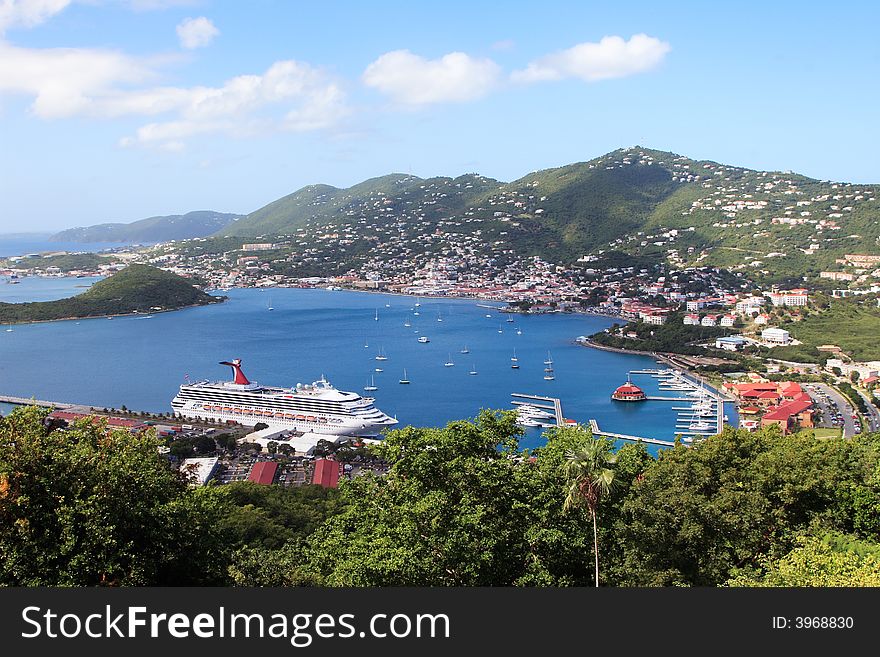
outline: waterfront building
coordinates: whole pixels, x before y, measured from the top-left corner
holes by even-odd
[[[611,398],[616,401],[624,401],[628,402],[637,401],[642,401],[646,399],[646,395],[642,389],[631,382],[629,378],[628,378],[626,383],[620,386],[612,393]]]

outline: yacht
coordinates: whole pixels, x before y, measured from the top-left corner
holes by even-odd
[[[365,392],[366,391],[373,391],[378,390],[378,386],[376,386],[374,380],[374,376],[371,376],[371,380],[370,384],[364,387]]]
[[[410,381],[407,377],[406,369],[404,367],[403,373],[403,377],[399,381],[400,384],[410,384]]]
[[[470,352],[466,344],[460,351],[461,354],[467,354]]]
[[[515,348],[513,354],[511,358],[511,368],[514,369],[519,369],[520,365],[519,367],[518,359],[516,355]]]
[[[472,366],[471,370],[469,371],[469,375],[476,375],[478,374],[475,368],[475,366]]]
[[[446,362],[444,363],[444,367],[450,367],[454,366],[454,363],[452,359],[450,354]]]
[[[421,336],[418,338],[418,342],[421,343],[426,343],[430,342],[429,338],[426,336]]]
[[[379,352],[375,357],[375,360],[380,361],[384,361],[388,360],[387,356],[383,353],[382,349],[380,347]]]
[[[242,371],[240,358],[219,363],[232,369],[233,377],[231,381],[204,381],[183,384],[171,402],[172,412],[191,419],[216,420],[226,423],[238,423],[249,427],[263,422],[270,427],[333,435],[377,435],[382,429],[398,424],[396,420],[375,407],[374,400],[355,393],[338,390],[324,377],[311,384],[299,383],[290,388],[261,385],[248,379]]]

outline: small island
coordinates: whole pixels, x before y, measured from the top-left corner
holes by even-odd
[[[211,296],[196,287],[187,279],[170,272],[146,265],[132,265],[94,284],[90,289],[76,296],[53,301],[20,303],[0,303],[0,324],[34,322],[158,312],[222,302],[227,298]]]

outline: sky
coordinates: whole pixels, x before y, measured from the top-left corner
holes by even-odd
[[[764,170],[791,170],[821,179],[880,184],[880,84],[880,39],[876,39],[880,2],[711,2],[466,1],[462,2],[253,0],[0,0],[0,233],[47,231],[205,209],[245,214],[311,183],[345,186],[396,171],[425,177],[475,172],[508,182],[535,170],[591,159],[617,148],[639,144],[693,157]]]

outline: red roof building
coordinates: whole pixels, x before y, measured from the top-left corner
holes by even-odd
[[[766,427],[774,424],[780,427],[784,435],[796,424],[802,428],[809,428],[813,426],[812,417],[812,400],[808,399],[801,399],[784,403],[780,405],[763,416],[761,420],[761,426]]]
[[[646,396],[643,390],[634,384],[628,379],[626,383],[620,386],[612,393],[611,398],[617,401],[642,401],[646,399]]]
[[[68,411],[58,411],[51,412],[48,417],[52,419],[60,419],[69,423],[87,418],[91,418],[92,424],[98,424],[105,420],[109,428],[125,428],[134,431],[147,428],[147,425],[139,421],[124,418],[93,415]]]
[[[273,461],[262,461],[254,464],[248,476],[248,480],[263,485],[269,485],[273,483],[278,467],[277,463]]]
[[[327,488],[337,488],[340,474],[340,465],[337,461],[330,459],[319,459],[315,461],[312,483]]]

